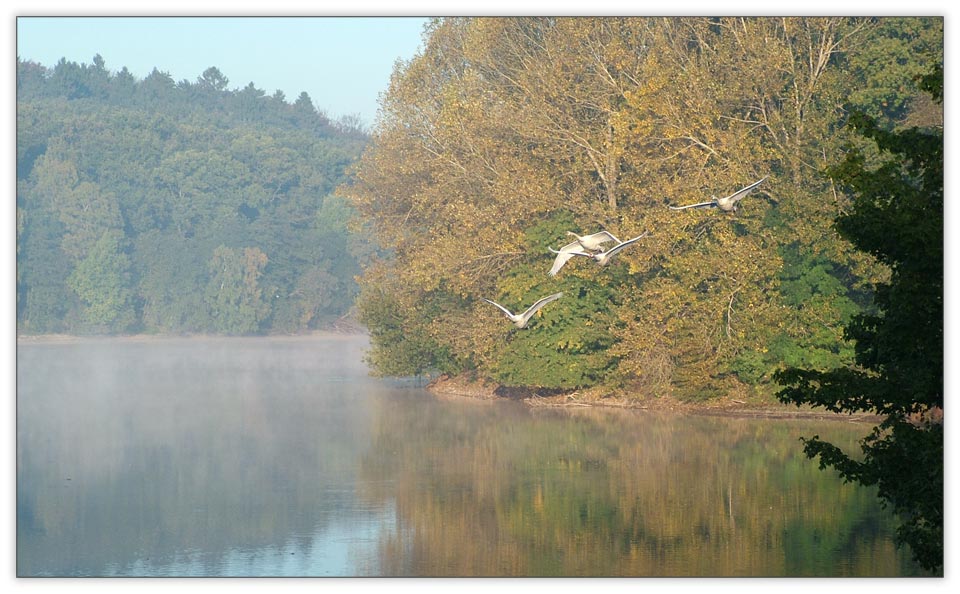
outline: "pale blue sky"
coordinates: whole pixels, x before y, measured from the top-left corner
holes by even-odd
[[[195,81],[206,68],[216,66],[229,80],[228,89],[242,88],[251,82],[271,96],[279,88],[290,103],[305,90],[317,108],[326,112],[331,119],[357,113],[368,127],[375,122],[378,94],[386,90],[395,60],[412,58],[421,46],[421,32],[428,19],[412,17],[17,17],[17,56],[51,67],[64,56],[69,61],[90,64],[98,52],[104,59],[108,70],[115,72],[126,66],[138,79],[147,76],[154,67],[171,75],[173,79]]]

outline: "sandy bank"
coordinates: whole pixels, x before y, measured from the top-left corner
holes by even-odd
[[[426,388],[439,397],[450,396],[488,401],[503,400],[517,400],[530,407],[547,407],[573,410],[587,408],[642,410],[691,414],[759,418],[796,418],[832,420],[854,422],[877,423],[882,418],[872,414],[840,414],[818,409],[783,404],[777,401],[748,403],[734,398],[720,398],[702,402],[688,402],[669,397],[630,399],[613,396],[600,396],[595,393],[578,391],[553,393],[547,391],[540,393],[531,390],[509,389],[493,383],[461,377],[442,376],[429,383]]]

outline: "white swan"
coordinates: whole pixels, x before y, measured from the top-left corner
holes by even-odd
[[[580,236],[568,230],[567,235],[576,237],[576,243],[580,245],[584,250],[591,251],[598,251],[602,249],[602,244],[612,241],[619,243],[619,239],[609,232],[604,230],[596,233],[584,236]]]
[[[514,314],[499,304],[486,298],[481,298],[485,301],[495,306],[505,313],[508,319],[514,323],[519,328],[525,328],[531,317],[541,308],[548,303],[562,297],[563,293],[561,292],[542,298],[536,302],[521,314]]]
[[[607,231],[601,231],[590,235],[580,236],[568,230],[567,235],[576,237],[576,240],[561,247],[559,251],[551,250],[551,251],[558,254],[548,275],[555,276],[564,265],[570,259],[575,255],[575,252],[583,250],[593,252],[602,250],[602,245],[610,241],[620,242],[615,236]]]
[[[597,262],[600,266],[607,265],[611,259],[623,249],[649,234],[649,232],[644,232],[643,234],[623,242],[619,243],[611,249],[604,252],[592,253],[574,250],[567,252],[570,256],[577,255],[590,258]],[[551,252],[560,254],[562,253],[550,248]]]
[[[756,182],[747,186],[728,196],[720,198],[712,197],[712,200],[706,202],[676,207],[669,204],[669,208],[673,210],[681,210],[693,208],[711,208],[715,207],[726,212],[736,212],[739,202],[769,177],[765,177]]]

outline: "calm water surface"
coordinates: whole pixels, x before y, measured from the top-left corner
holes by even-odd
[[[871,489],[845,484],[803,456],[797,438],[814,434],[852,449],[869,427],[843,422],[735,419],[615,411],[530,409],[518,404],[439,399],[422,389],[369,378],[360,360],[365,338],[333,338],[26,341],[17,350],[17,564],[19,576],[900,576],[922,574],[893,543],[894,523]]]

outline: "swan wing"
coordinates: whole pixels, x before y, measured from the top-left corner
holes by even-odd
[[[559,252],[555,252],[557,255],[551,268],[548,273],[551,276],[555,276],[560,270],[575,254],[568,252],[561,251]]]
[[[604,230],[600,232],[596,235],[603,235],[607,237],[611,240],[618,243],[621,241],[618,238],[608,231]]]
[[[507,317],[512,319],[514,316],[514,314],[499,304],[491,300],[485,298],[481,298],[485,301],[495,306],[505,313]]]
[[[681,210],[697,208],[704,208],[717,207],[717,203],[714,199],[710,201],[681,206],[668,205],[671,210]]]
[[[627,241],[622,241],[605,252],[600,254],[603,258],[603,262],[607,262],[613,257],[617,255],[621,250],[639,239],[643,237],[643,234],[641,236],[626,240]],[[601,260],[596,260],[599,262]]]
[[[525,324],[537,311],[547,304],[562,297],[563,293],[561,292],[540,299],[532,305],[520,316]]]
[[[594,249],[593,245],[598,248],[601,244],[606,243],[611,241],[619,243],[619,239],[617,238],[611,233],[605,230],[582,237],[580,240],[581,245],[589,249]]]
[[[633,238],[620,243],[609,250],[605,253],[611,257],[618,252],[626,247],[643,238],[647,236],[650,232],[645,232],[639,236]]]
[[[555,276],[564,265],[572,258],[577,255],[591,257],[592,255],[581,251],[580,246],[578,242],[573,242],[562,247],[559,251],[552,248],[547,247],[551,253],[557,254],[552,267],[549,272],[550,276]]]
[[[768,176],[767,176],[751,184],[724,198],[720,199],[725,202],[734,203],[738,202],[759,186],[762,183],[766,180]]]
[[[552,267],[549,272],[550,276],[555,276],[567,261],[569,261],[573,256],[575,251],[577,251],[581,248],[577,240],[561,247],[559,251],[548,247],[550,252],[557,254]]]

